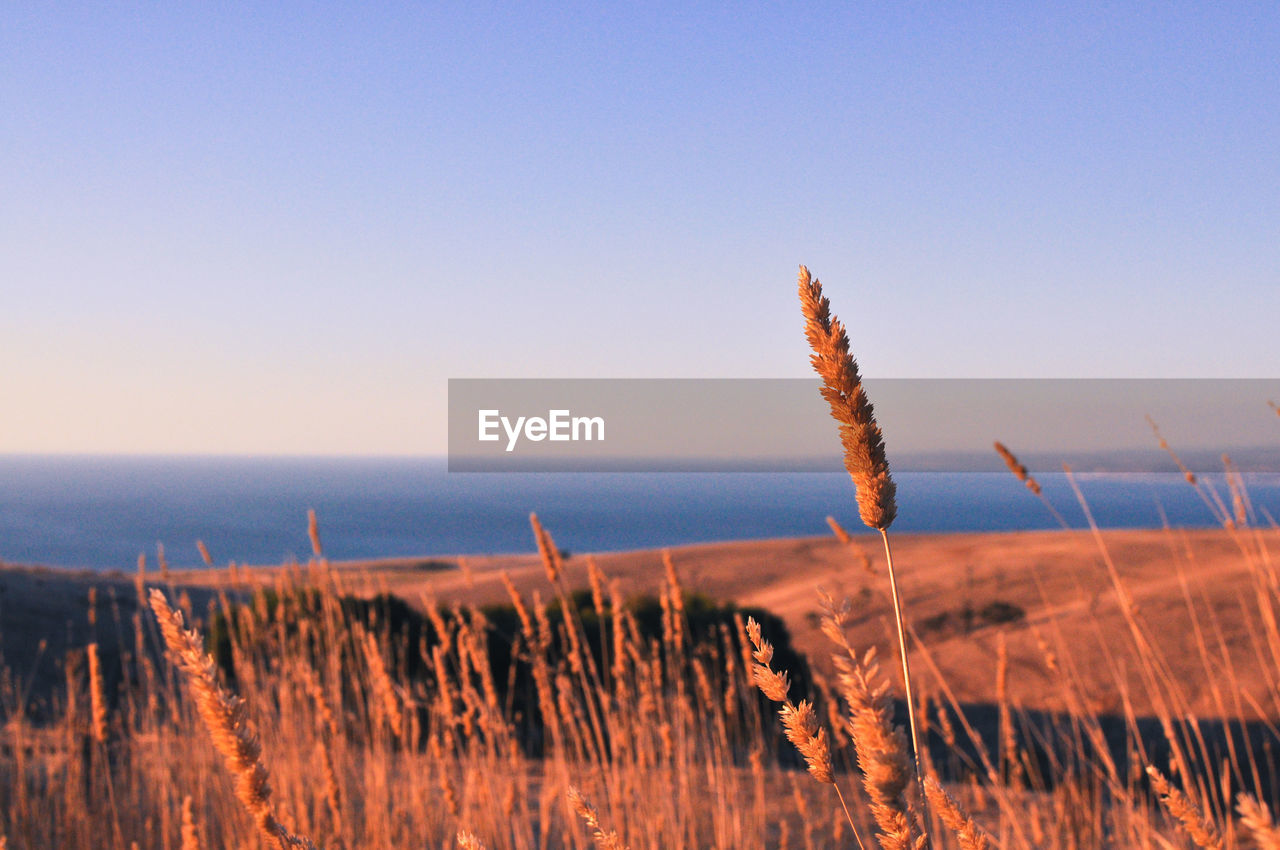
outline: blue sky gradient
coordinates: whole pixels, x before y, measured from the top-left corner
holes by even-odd
[[[965,9],[922,4],[698,4],[696,9],[654,4],[283,4],[6,6],[0,13],[0,291],[0,451],[442,453],[447,377],[799,377],[809,372],[793,280],[802,261],[823,280],[867,374],[891,377],[1276,377],[1280,285],[1280,9],[1273,4],[980,5]]]

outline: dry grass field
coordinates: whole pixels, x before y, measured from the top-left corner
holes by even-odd
[[[279,847],[701,850],[859,848],[1280,848],[1280,829],[1273,824],[1280,736],[1280,530],[1259,527],[1242,491],[1215,529],[906,535],[887,534],[897,509],[883,442],[838,321],[806,271],[800,281],[808,337],[844,444],[859,515],[872,532],[794,539],[566,557],[534,517],[535,556],[330,563],[313,518],[309,563],[159,571],[141,562],[135,576],[0,566],[0,834],[0,847],[128,850]]]
[[[875,840],[830,640],[821,633],[822,589],[852,602],[844,633],[858,652],[875,647],[896,696],[902,694],[883,559],[866,534],[847,544],[831,538],[712,544],[669,550],[677,588],[656,551],[574,556],[556,566],[554,584],[538,556],[471,558],[449,570],[386,562],[192,570],[136,577],[187,609],[202,628],[265,589],[283,598],[304,587],[320,591],[325,645],[342,648],[332,663],[266,616],[267,634],[236,633],[235,691],[246,700],[247,727],[258,731],[278,822],[324,847],[451,846],[458,831],[470,831],[488,847],[584,847],[592,836],[565,794],[575,785],[596,808],[602,825],[630,847],[858,846],[836,795],[803,773],[772,712],[755,697],[740,634],[722,634],[718,649],[676,643],[676,597],[704,597],[777,613],[814,669],[809,685],[791,699],[811,699],[831,744],[835,775],[864,844]],[[1083,531],[899,536],[895,550],[908,617],[931,768],[1001,846],[1183,846],[1188,841],[1155,805],[1139,752],[1177,779],[1230,844],[1246,845],[1249,831],[1235,811],[1240,791],[1274,793],[1274,726],[1280,718],[1273,567],[1280,531],[1245,529],[1104,532],[1101,542],[1136,605],[1135,621],[1152,642],[1139,651],[1108,579],[1097,540]],[[0,573],[6,671],[0,804],[9,847],[239,847],[261,842],[184,683],[163,655],[154,617],[130,578],[6,566]],[[510,708],[485,685],[483,608],[512,602],[507,582],[529,609],[532,631],[518,636],[519,654],[548,657],[528,696],[560,727],[560,738],[532,745]],[[448,640],[425,649],[349,618],[336,600],[389,594],[441,617]],[[562,593],[592,587],[592,573],[601,589],[607,655],[578,665],[556,649],[579,620],[557,616]],[[645,594],[666,598],[673,615],[656,643],[634,640],[623,601]],[[408,676],[406,655],[429,655],[430,676]],[[98,678],[91,677],[85,646],[101,646]],[[957,840],[935,821],[934,846]],[[985,765],[964,724],[987,748]]]

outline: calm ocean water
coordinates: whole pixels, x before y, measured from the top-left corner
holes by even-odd
[[[132,570],[142,551],[153,561],[158,541],[174,566],[199,564],[195,540],[204,540],[217,562],[272,563],[309,556],[305,511],[316,509],[327,555],[335,559],[409,555],[532,552],[528,513],[536,510],[562,547],[574,551],[605,551],[734,539],[827,534],[825,516],[834,515],[852,529],[859,528],[851,483],[844,473],[675,474],[448,474],[442,459],[82,457],[0,456],[0,561]],[[898,475],[900,511],[896,531],[971,531],[1056,528],[1046,508],[1007,473],[907,473]],[[1080,476],[1078,480],[1102,527],[1159,527],[1162,509],[1171,525],[1211,526],[1214,519],[1198,495],[1176,475]],[[1048,496],[1074,527],[1085,520],[1063,475],[1039,475]],[[1255,507],[1280,518],[1280,476],[1250,476],[1248,489]],[[1221,477],[1210,480],[1229,503]]]

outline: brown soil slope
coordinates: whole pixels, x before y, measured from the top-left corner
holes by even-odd
[[[1196,716],[1280,717],[1277,683],[1279,667],[1258,602],[1258,587],[1267,585],[1280,561],[1280,531],[1105,531],[1101,544],[1085,531],[893,536],[894,557],[908,620],[921,641],[911,660],[922,689],[941,698],[937,671],[959,701],[986,702],[994,699],[999,635],[1009,647],[1008,695],[1015,705],[1056,711],[1073,706],[1068,693],[1085,695],[1078,709],[1119,713],[1126,695],[1137,714],[1151,712],[1149,674],[1174,680]],[[829,647],[817,629],[821,588],[853,604],[851,639],[856,647],[878,646],[887,672],[897,671],[883,550],[878,537],[859,534],[851,547],[828,538],[736,542],[681,547],[670,550],[686,590],[770,609],[786,619],[797,645],[823,667]],[[51,655],[82,640],[88,586],[113,587],[123,601],[134,594],[130,579],[7,567],[0,570],[0,624],[7,663],[20,675],[44,639]],[[407,559],[333,565],[344,587],[354,593],[392,592],[412,602],[505,602],[500,576],[505,570],[523,593],[551,596],[542,567],[535,555],[468,557],[462,570],[455,559]],[[628,593],[657,590],[664,575],[659,551],[596,554],[597,564]],[[1137,608],[1135,618],[1155,648],[1156,660],[1138,654],[1105,565],[1104,550]],[[177,573],[197,597],[229,583],[228,570],[201,570]],[[569,586],[586,586],[586,556],[574,556],[565,564]],[[240,580],[274,581],[283,567],[239,569]],[[126,631],[134,605],[123,602]],[[110,613],[99,610],[99,630]]]

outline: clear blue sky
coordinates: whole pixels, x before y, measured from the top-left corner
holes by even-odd
[[[809,374],[793,281],[804,262],[824,281],[866,373],[883,376],[1277,377],[1280,292],[1280,6],[1258,3],[1057,5],[955,4],[519,4],[277,4],[5,4],[0,26],[0,451],[441,453],[447,377],[783,377]]]

